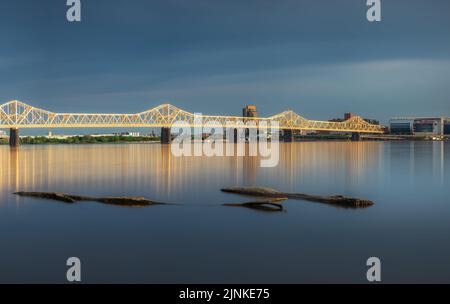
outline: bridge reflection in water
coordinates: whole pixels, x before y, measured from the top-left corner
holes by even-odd
[[[444,176],[444,143],[402,143],[409,145],[410,149],[402,149],[401,159],[408,160],[402,162],[398,160],[399,143],[373,142],[302,142],[281,144],[279,166],[272,168],[261,168],[259,157],[244,156],[240,157],[176,157],[171,154],[170,146],[157,144],[130,144],[27,146],[20,149],[10,149],[5,146],[0,146],[0,191],[2,197],[9,196],[15,191],[24,190],[73,192],[82,194],[103,195],[140,195],[167,200],[183,200],[187,193],[198,195],[200,201],[214,199],[221,187],[236,185],[255,185],[281,187],[287,191],[307,191],[311,189],[320,189],[322,184],[324,193],[332,185],[340,185],[342,189],[364,183],[377,183],[381,178],[386,179],[386,169],[397,170],[399,166],[405,166],[403,171],[410,173],[408,178],[415,179],[418,170],[422,172],[427,168],[443,182]],[[431,164],[425,164],[416,160],[415,154],[431,153]]]
[[[399,166],[412,184],[421,174],[427,173],[443,183],[449,157],[444,142],[426,143],[406,142],[402,143],[370,142],[302,142],[280,144],[280,162],[276,168],[261,168],[259,157],[244,156],[224,157],[190,156],[176,157],[171,154],[170,146],[157,144],[130,144],[27,146],[20,149],[10,149],[5,146],[0,146],[0,191],[2,197],[8,196],[15,191],[24,190],[74,192],[97,195],[146,195],[153,198],[168,199],[183,199],[185,193],[195,193],[200,197],[204,194],[214,200],[211,187],[218,191],[221,187],[233,185],[259,185],[270,186],[274,184],[282,185],[284,191],[299,191],[308,189],[298,189],[298,185],[310,187],[316,184],[325,186],[335,184],[347,188],[390,178],[387,170],[399,171]],[[417,160],[425,153],[432,155],[428,164]],[[399,159],[400,150],[403,156]]]

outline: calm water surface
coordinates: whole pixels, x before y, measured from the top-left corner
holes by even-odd
[[[239,283],[366,282],[366,258],[376,256],[382,259],[382,278],[384,282],[450,282],[450,142],[305,142],[281,145],[280,164],[274,168],[260,168],[257,157],[189,157],[179,158],[171,155],[170,148],[155,144],[27,146],[14,150],[0,145],[0,282],[65,282],[66,258],[76,256],[82,260],[82,278],[84,282],[201,283]],[[303,201],[286,201],[286,212],[272,213],[220,206],[227,202],[243,202],[247,198],[219,192],[221,187],[240,185],[266,186],[285,191],[327,195],[341,194],[371,199],[377,203],[369,209],[351,210]],[[56,191],[98,196],[143,196],[153,199],[184,204],[179,206],[156,206],[144,208],[117,207],[90,202],[69,205],[53,201],[17,197],[11,194],[17,191]]]

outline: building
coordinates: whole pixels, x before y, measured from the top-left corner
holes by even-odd
[[[444,122],[444,135],[450,135],[450,118],[447,118]]]
[[[422,133],[439,134],[443,134],[442,127],[443,127],[443,123],[442,119],[416,119],[414,122],[414,133]]]
[[[243,117],[258,117],[257,110],[256,111],[256,106],[251,105],[247,105],[244,109],[243,107]]]
[[[344,120],[348,120],[352,118],[353,117],[353,113],[348,112],[350,113],[345,113],[344,116]]]
[[[413,127],[414,119],[400,118],[393,118],[395,119],[391,119],[389,125],[391,134],[402,135],[412,135],[413,133]]]
[[[447,127],[447,132],[450,132],[450,123],[449,118],[445,119],[441,117],[405,117],[403,118],[392,118],[390,121],[390,133],[398,135],[440,135],[449,134],[445,132]]]

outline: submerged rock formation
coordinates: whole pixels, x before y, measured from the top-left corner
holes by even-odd
[[[258,187],[234,187],[232,188],[225,188],[220,190],[224,192],[237,194],[249,196],[268,197],[275,198],[280,198],[297,199],[310,201],[323,203],[348,208],[362,208],[371,206],[375,203],[369,200],[356,198],[348,197],[340,195],[330,196],[322,196],[312,195],[300,193],[284,193],[270,188]]]
[[[79,201],[92,201],[101,203],[121,206],[140,207],[148,206],[153,205],[164,205],[168,203],[159,202],[146,199],[142,197],[96,197],[82,196],[63,193],[51,192],[17,192],[13,194],[21,196],[39,198],[61,201],[67,203],[75,203]]]
[[[223,204],[223,206],[240,207],[248,208],[263,211],[271,211],[269,212],[278,211],[283,211],[283,208],[284,209],[282,205],[277,203],[288,199],[286,198],[275,198],[277,199],[264,200],[251,202],[237,203],[229,203]]]

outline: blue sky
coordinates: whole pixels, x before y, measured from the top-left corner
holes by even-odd
[[[56,112],[139,112],[167,101],[192,112],[239,115],[242,107],[249,103],[256,104],[261,115],[272,115],[289,108],[310,119],[327,119],[340,116],[349,111],[386,122],[393,115],[450,115],[450,0],[383,0],[382,5],[382,23],[367,23],[365,0],[278,0],[193,0],[129,1],[107,0],[82,0],[82,23],[67,23],[65,0],[0,0],[0,104],[14,98]]]

